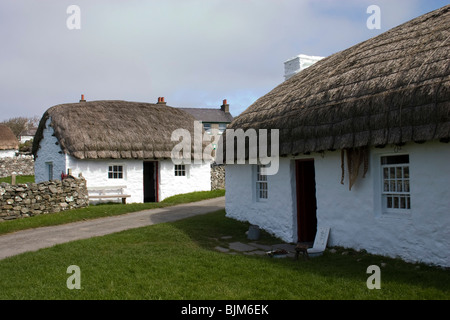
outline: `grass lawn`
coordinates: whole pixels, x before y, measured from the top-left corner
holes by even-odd
[[[16,176],[16,184],[34,183],[35,181],[34,175],[28,175],[24,176]],[[6,177],[0,178],[0,183],[5,182],[11,184],[11,176]]]
[[[0,260],[0,299],[194,299],[223,300],[244,299],[268,300],[279,299],[293,300],[302,299],[450,299],[450,272],[439,268],[416,264],[409,264],[399,260],[346,250],[348,255],[341,254],[344,249],[338,248],[336,253],[325,252],[323,256],[307,260],[277,259],[266,256],[251,256],[240,253],[234,254],[217,252],[214,247],[228,245],[221,236],[231,236],[230,242],[246,240],[245,232],[250,225],[225,217],[225,211],[220,211],[169,223],[159,224],[65,244]],[[368,265],[381,265],[381,289],[368,290],[366,283],[369,276],[366,272]],[[70,274],[65,272],[70,265],[78,265],[81,273],[81,289],[69,290],[65,284]],[[279,240],[263,232],[260,243],[279,243]]]

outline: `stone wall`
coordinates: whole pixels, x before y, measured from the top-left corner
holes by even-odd
[[[225,189],[225,166],[223,165],[211,164],[211,190],[224,189]]]
[[[14,173],[17,175],[34,175],[34,159],[32,155],[19,154],[19,155],[9,158],[0,158],[0,177],[6,177],[10,176]]]
[[[70,209],[85,207],[89,205],[88,195],[86,185],[86,181],[83,177],[78,179],[70,177],[62,181],[58,180],[47,181],[36,184],[36,183],[13,185],[5,183],[0,183],[0,221],[28,217],[42,214],[59,212]]]

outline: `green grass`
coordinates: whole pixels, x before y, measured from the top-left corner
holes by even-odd
[[[225,210],[169,223],[165,223],[121,232],[105,236],[58,245],[53,247],[0,260],[0,299],[212,299],[248,299],[263,300],[284,299],[288,300],[313,299],[448,299],[450,295],[450,271],[424,265],[406,263],[397,259],[391,259],[348,250],[347,256],[340,253],[345,249],[338,248],[336,253],[325,252],[323,256],[306,260],[276,259],[265,256],[250,256],[239,253],[233,255],[213,250],[216,245],[226,246],[222,236],[233,236],[229,241],[246,241],[245,233],[250,225],[225,217]],[[369,290],[366,285],[368,275],[365,271],[369,265],[379,265],[386,264],[381,270],[381,289]],[[69,265],[78,265],[81,271],[81,290],[70,290],[65,286],[69,275],[66,271]],[[261,241],[265,243],[276,243],[280,241],[263,232]]]
[[[16,184],[20,184],[33,183],[35,182],[35,178],[34,175],[27,175],[23,176],[16,176]],[[0,183],[5,182],[11,184],[11,176],[6,177],[0,178]]]
[[[124,204],[105,204],[89,206],[89,207],[55,213],[39,215],[27,218],[12,220],[0,222],[0,235],[25,229],[56,225],[73,222],[77,221],[117,215],[143,210],[166,207],[184,203],[193,202],[226,195],[224,190],[215,190],[211,191],[201,191],[178,195],[164,199],[161,203],[137,203],[122,205]]]

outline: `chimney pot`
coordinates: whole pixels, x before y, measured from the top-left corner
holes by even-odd
[[[164,102],[164,97],[159,97],[158,100],[158,104],[166,104],[165,100]]]
[[[81,98],[80,102],[86,102],[84,95],[83,93],[81,96]]]

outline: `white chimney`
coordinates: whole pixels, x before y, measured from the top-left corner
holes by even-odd
[[[294,75],[304,69],[305,69],[320,60],[324,58],[325,57],[315,56],[310,56],[302,54],[300,54],[284,62],[284,68],[285,72],[284,74],[285,80],[287,80]]]

